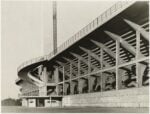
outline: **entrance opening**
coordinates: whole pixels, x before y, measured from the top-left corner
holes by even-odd
[[[37,99],[36,106],[39,107],[44,107],[45,106],[44,99]]]

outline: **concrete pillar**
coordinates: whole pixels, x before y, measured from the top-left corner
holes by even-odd
[[[89,77],[89,92],[92,92],[93,91],[93,87],[94,81],[96,77],[90,76]]]
[[[81,80],[80,78],[78,87],[79,93],[82,93],[82,88],[84,80]]]
[[[107,75],[106,73],[102,73],[102,91],[105,91],[105,87]]]
[[[70,90],[71,94],[74,94],[74,90],[75,82],[71,81],[70,85],[71,84],[70,89],[71,91]]]
[[[59,73],[58,68],[55,68],[54,73],[54,80],[57,86],[56,85],[56,92],[58,96],[58,85],[57,85],[59,80],[58,81],[59,77]]]
[[[119,69],[118,70],[118,77],[119,75],[118,80],[118,89],[122,89],[125,88],[123,84],[122,85],[122,81],[126,80],[124,78],[126,77],[124,75],[126,71]]]
[[[119,74],[119,67],[118,67],[120,60],[120,56],[119,58],[120,52],[120,44],[117,40],[116,43],[116,70],[115,68],[116,72],[116,90],[120,89],[121,85],[121,77],[120,79],[121,76]]]
[[[52,97],[50,97],[50,108],[52,105]]]
[[[92,73],[91,72],[91,59],[90,52],[88,52],[88,74]],[[88,92],[91,92],[91,85],[92,87],[91,79],[90,75],[88,75]]]
[[[65,89],[65,67],[63,65],[63,96],[65,92],[64,93]]]
[[[144,72],[146,68],[146,65],[140,63],[136,63],[136,71],[137,79],[138,87],[141,87],[142,85],[142,81]]]
[[[42,71],[43,65],[40,65],[38,68],[38,74],[41,75]]]
[[[78,59],[78,75],[77,75],[79,78],[80,74],[80,68],[81,62],[79,58]],[[78,77],[77,81],[78,79],[78,89],[79,93],[81,93],[81,89],[80,80]]]
[[[69,80],[70,84],[70,94],[72,94],[72,85],[71,81],[72,75],[72,64],[70,62],[70,82]]]
[[[42,75],[44,83],[46,84],[48,81],[47,68],[48,67],[44,67],[43,70]]]

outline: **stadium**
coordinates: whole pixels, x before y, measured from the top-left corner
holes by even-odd
[[[86,26],[79,31],[63,44],[59,47],[54,46],[54,50],[50,53],[41,57],[35,58],[31,60],[25,62],[20,65],[17,70],[18,74],[18,78],[15,83],[21,87],[19,96],[22,100],[22,106],[31,107],[47,107],[80,106],[105,107],[149,107],[149,5],[148,1],[143,2],[129,1],[120,1],[108,9]],[[54,34],[54,45],[57,41]],[[54,21],[54,25],[57,23]],[[53,17],[56,18],[56,15]]]

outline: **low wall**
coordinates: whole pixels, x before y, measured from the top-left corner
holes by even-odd
[[[36,99],[28,99],[28,107],[36,107]]]
[[[119,90],[109,91],[103,92],[89,93],[85,94],[73,95],[64,96],[63,99],[63,106],[89,106],[106,107],[149,107],[149,87],[142,87],[140,88],[134,88]]]
[[[22,99],[22,106],[27,107],[28,105],[28,100],[26,99]]]

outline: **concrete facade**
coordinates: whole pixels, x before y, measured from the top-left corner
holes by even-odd
[[[36,99],[28,99],[28,107],[36,107]]]
[[[26,99],[22,99],[22,106],[27,107],[28,105],[28,100]]]
[[[113,6],[108,10],[98,17],[74,36],[73,39],[69,39],[66,43],[58,48],[58,52],[56,54],[53,52],[48,55],[41,58],[34,59],[22,65],[18,70],[18,74],[21,79],[16,83],[24,86],[27,93],[23,94],[24,98],[28,98],[28,106],[31,107],[43,107],[74,106],[86,106],[109,107],[149,107],[149,61],[149,18],[148,11],[149,7],[146,2],[127,2],[119,2]],[[22,83],[26,82],[27,81],[35,85],[37,89],[33,91],[34,87],[28,88],[28,84],[24,85]],[[71,42],[75,42],[71,46]]]
[[[100,92],[84,94],[74,95],[64,96],[63,101],[63,106],[74,106],[78,107],[83,106],[104,107],[149,107],[149,88],[147,87],[144,87],[140,88],[128,89],[120,90],[116,90],[112,91]]]
[[[50,107],[51,103],[50,105],[50,101],[51,100],[47,99],[45,101],[45,107]]]

